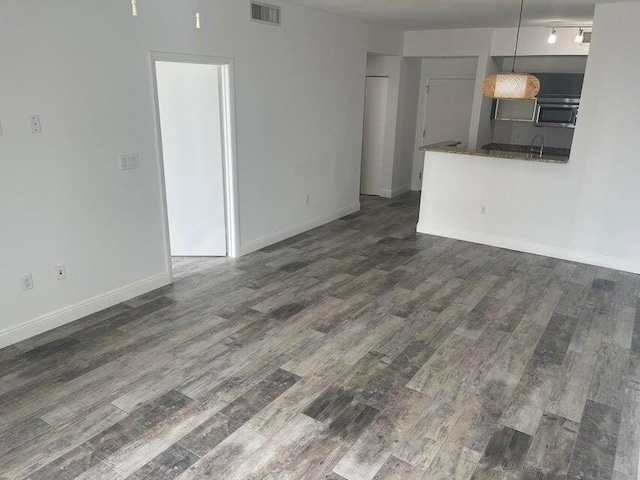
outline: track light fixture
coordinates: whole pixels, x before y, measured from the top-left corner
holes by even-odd
[[[137,3],[137,1],[135,0],[131,0],[132,14],[134,17],[138,16]]]
[[[588,25],[564,25],[562,26],[550,26],[546,28],[552,29],[548,37],[547,42],[552,45],[557,43],[558,37],[557,31],[560,30],[572,29],[573,30],[577,29],[578,31],[576,36],[574,40],[576,44],[584,44],[587,39],[586,35],[590,33],[592,26]]]
[[[195,8],[196,12],[195,16],[196,24],[195,23],[196,29],[201,29],[201,19],[199,5],[199,0],[195,0]]]

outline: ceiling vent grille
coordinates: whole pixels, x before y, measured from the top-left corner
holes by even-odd
[[[592,33],[593,32],[584,32],[583,37],[583,44],[589,44],[591,43]]]
[[[276,26],[280,26],[281,22],[281,11],[280,7],[258,2],[251,1],[251,20],[257,22]]]

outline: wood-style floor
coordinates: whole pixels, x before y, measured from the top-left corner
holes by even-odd
[[[349,479],[549,479],[637,479],[640,438],[640,315],[636,315],[640,276],[415,233],[419,197],[409,194],[394,200],[363,197],[363,211],[240,259],[177,259],[175,284],[0,351],[0,477],[6,479]]]

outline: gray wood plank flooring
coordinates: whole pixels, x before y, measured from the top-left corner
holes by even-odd
[[[0,351],[0,478],[64,480],[222,479],[461,480],[479,479],[629,480],[639,478],[640,428],[640,276],[538,256],[415,233],[420,195],[413,193],[391,200],[362,196],[362,211],[241,258],[174,258],[175,283]]]

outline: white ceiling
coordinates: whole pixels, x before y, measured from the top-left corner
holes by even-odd
[[[519,0],[289,0],[290,2],[339,14],[346,15],[406,30],[464,28],[481,27],[513,27],[517,25],[520,4]],[[525,0],[523,24],[527,26],[537,26],[591,24],[593,17],[594,7],[596,0]],[[611,3],[617,0],[597,0],[598,3]]]

